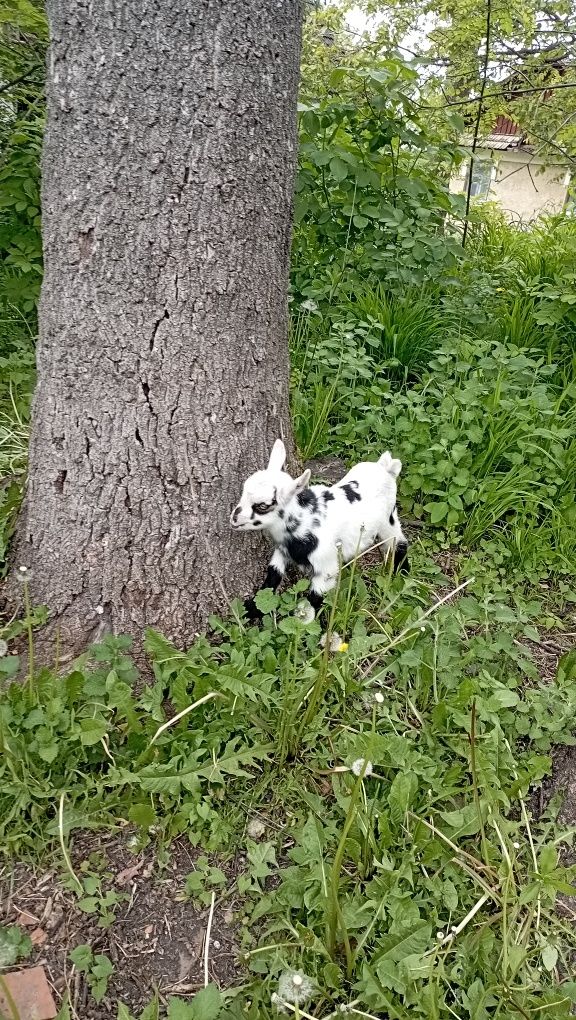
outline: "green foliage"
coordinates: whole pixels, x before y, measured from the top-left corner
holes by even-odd
[[[89,985],[91,994],[95,1002],[100,1002],[106,994],[109,979],[114,971],[114,966],[107,956],[100,954],[94,954],[89,945],[78,945],[70,954],[70,960],[80,972],[85,974]]]
[[[570,163],[574,149],[574,90],[568,86],[574,82],[574,63],[570,29],[574,22],[574,0],[554,0],[550,3],[539,0],[513,0],[509,3],[487,5],[465,0],[455,4],[449,0],[378,0],[358,0],[360,8],[383,15],[373,40],[355,40],[355,49],[366,48],[369,53],[387,52],[406,41],[407,34],[414,65],[421,70],[421,99],[428,107],[427,116],[443,118],[446,104],[451,101],[470,127],[474,125],[477,113],[477,100],[483,83],[488,10],[490,14],[490,36],[488,78],[482,105],[481,132],[489,133],[498,115],[503,114],[519,124],[538,154],[553,163],[563,158]]]
[[[331,612],[332,625],[350,635],[347,650],[329,657],[318,646],[319,628],[292,615],[301,590],[263,600],[263,627],[247,627],[239,617],[211,622],[220,644],[201,638],[185,653],[151,632],[147,643],[157,681],[138,695],[126,640],[110,637],[58,677],[51,671],[36,672],[30,685],[8,684],[0,701],[2,847],[38,851],[38,832],[51,844],[59,834],[54,807],[65,792],[64,833],[129,817],[139,826],[138,844],[182,834],[206,847],[236,848],[249,810],[292,819],[288,845],[281,825],[279,841],[244,838],[245,868],[235,879],[245,918],[243,941],[251,979],[225,1001],[213,987],[187,1003],[170,999],[167,1017],[271,1017],[271,996],[292,987],[285,974],[303,972],[320,1018],[351,1004],[362,1014],[387,1007],[391,1015],[437,1016],[444,1020],[477,995],[503,1009],[510,993],[526,1012],[566,999],[565,1017],[573,997],[555,965],[571,951],[571,936],[552,916],[557,895],[571,891],[572,873],[558,859],[558,848],[573,837],[556,829],[551,818],[533,821],[525,794],[549,772],[551,747],[573,742],[575,654],[566,654],[553,681],[541,686],[530,649],[545,609],[540,601],[499,585],[496,573],[488,573],[454,600],[439,569],[416,548],[412,579],[359,575],[354,567],[344,570]],[[76,871],[82,888],[78,906],[108,926],[124,893],[105,894],[98,854]],[[187,893],[205,904],[231,880],[203,853],[186,881]],[[70,958],[86,977],[94,999],[102,999],[113,970],[110,960],[81,945]],[[188,707],[196,706],[172,726],[164,723]]]
[[[305,300],[294,317],[291,347],[294,371],[292,402],[296,435],[303,457],[340,453],[351,463],[391,448],[404,462],[399,496],[406,510],[437,528],[437,540],[470,546],[497,540],[502,558],[531,574],[572,573],[576,567],[574,475],[576,468],[576,418],[574,411],[576,367],[573,278],[575,226],[563,219],[544,221],[529,232],[519,233],[489,213],[472,230],[470,248],[455,273],[401,297],[384,287],[359,287],[352,298],[341,292],[328,309]]]
[[[319,649],[320,625],[304,623],[294,611],[307,581],[285,594],[259,593],[262,628],[247,625],[238,602],[184,653],[152,631],[145,641],[155,680],[139,685],[126,638],[109,637],[66,668],[31,668],[23,685],[17,654],[0,654],[0,848],[9,855],[65,850],[75,830],[130,823],[134,849],[182,837],[202,849],[183,891],[202,907],[229,893],[242,912],[241,939],[247,973],[241,987],[222,993],[211,984],[189,999],[154,1000],[137,1020],[270,1020],[278,1015],[423,1017],[569,1016],[576,996],[569,974],[575,936],[554,915],[557,896],[572,894],[573,871],[562,858],[574,835],[558,827],[554,812],[535,821],[527,793],[550,772],[553,748],[574,742],[576,659],[565,654],[553,679],[542,684],[531,651],[549,626],[563,627],[550,606],[574,604],[576,432],[575,392],[576,226],[565,218],[548,219],[521,233],[488,208],[475,212],[465,252],[457,242],[463,200],[449,194],[448,179],[463,155],[454,142],[463,125],[457,117],[422,112],[422,81],[389,49],[386,58],[346,42],[341,12],[322,9],[308,22],[300,123],[301,149],[292,279],[292,410],[301,454],[339,453],[352,463],[390,449],[403,460],[400,502],[420,526],[409,580],[347,567],[328,603],[330,627],[347,636],[335,655]],[[29,393],[33,382],[35,310],[41,271],[38,208],[38,163],[42,110],[39,70],[45,44],[44,14],[32,0],[11,0],[1,18],[1,78],[9,82],[30,70],[0,114],[0,318],[0,560],[5,556],[25,475]],[[99,860],[91,858],[63,877],[81,912],[110,927],[127,894],[114,890]],[[97,1002],[110,993],[113,963],[84,944],[70,954]],[[11,966],[31,948],[17,928],[0,931],[0,956]],[[32,633],[47,611],[28,607],[27,620],[9,622],[0,635],[9,644]],[[245,865],[233,879],[208,854],[239,849]],[[271,817],[264,840],[246,834],[246,816]],[[451,582],[428,553],[451,545]],[[475,9],[470,34],[476,38],[483,19]],[[335,41],[318,38],[327,18]],[[120,1003],[117,1020],[136,1020]],[[499,11],[495,27],[504,34],[506,16]]]
[[[43,93],[43,67],[47,36],[47,28],[42,6],[29,0],[11,0],[4,4],[0,25],[0,80],[5,84],[0,112],[0,235],[0,312],[10,315],[13,329],[18,332],[20,314],[33,324],[41,274],[39,166],[44,114]],[[4,354],[4,343],[0,341],[0,355]]]
[[[36,307],[41,282],[42,262],[40,227],[40,151],[44,116],[43,81],[47,29],[43,6],[33,0],[5,0],[0,13],[0,82],[2,89],[0,100],[0,578],[5,574],[7,546],[13,531],[22,492],[26,459],[28,410],[34,378],[34,339],[36,332]]]
[[[10,926],[0,928],[0,969],[9,968],[21,960],[29,956],[32,950],[32,943],[28,935],[15,925],[8,925]]]
[[[462,197],[449,193],[448,180],[461,152],[445,135],[432,133],[422,122],[412,95],[418,82],[414,71],[392,56],[369,67],[333,70],[329,95],[321,99],[307,97],[300,107],[300,166],[296,189],[293,285],[298,294],[317,300],[330,300],[337,288],[343,286],[350,292],[367,274],[376,282],[385,279],[387,288],[400,294],[406,286],[418,286],[455,266],[461,250],[456,236],[452,234],[451,218],[462,214]]]

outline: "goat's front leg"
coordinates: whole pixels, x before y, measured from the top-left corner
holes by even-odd
[[[285,575],[287,563],[285,556],[280,549],[276,549],[273,554],[270,561],[264,582],[258,590],[259,591],[269,588],[276,591]],[[244,604],[249,621],[256,621],[261,620],[263,615],[256,605],[254,598],[249,598]]]
[[[327,626],[326,611],[324,604],[324,595],[335,588],[338,571],[338,565],[332,572],[313,576],[310,589],[307,596],[309,604],[307,617],[308,621],[315,618],[319,620],[324,631],[320,642],[321,647],[325,647],[327,639],[326,626]],[[330,636],[330,651],[338,651],[342,644],[342,637],[335,630]]]
[[[338,574],[339,565],[336,559],[328,566],[324,563],[322,571],[313,571],[310,588],[306,594],[308,605],[304,608],[302,616],[306,622],[310,622],[316,618],[323,622],[325,617],[324,600],[324,596],[335,587]]]

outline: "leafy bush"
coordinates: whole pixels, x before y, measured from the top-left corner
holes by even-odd
[[[455,267],[462,252],[450,221],[463,213],[462,197],[449,193],[449,177],[461,153],[451,138],[434,134],[422,121],[412,95],[418,80],[414,71],[392,56],[372,67],[337,69],[332,74],[330,95],[320,100],[306,97],[300,112],[300,167],[297,182],[293,280],[298,295],[329,302],[338,289],[350,293],[367,274],[374,283],[385,279],[388,289],[401,294],[406,286],[419,286]]]
[[[574,478],[576,470],[576,415],[574,409],[575,383],[557,389],[557,367],[535,353],[530,355],[514,345],[506,333],[506,342],[483,335],[458,334],[454,322],[440,341],[440,321],[432,309],[429,323],[420,327],[425,342],[436,335],[439,346],[419,381],[397,390],[398,359],[381,360],[381,330],[376,320],[333,322],[329,332],[313,319],[314,355],[307,368],[302,345],[295,351],[295,419],[298,439],[306,456],[339,451],[351,462],[390,448],[405,462],[399,490],[408,510],[442,528],[451,539],[471,546],[498,527],[511,557],[529,569],[571,572],[576,564]],[[500,336],[502,324],[497,319],[493,330]],[[416,304],[415,319],[422,313]]]

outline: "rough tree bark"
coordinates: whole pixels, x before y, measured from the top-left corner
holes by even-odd
[[[277,435],[290,439],[288,408],[287,289],[292,194],[296,147],[296,114],[301,12],[298,0],[269,3],[249,0],[47,0],[52,39],[48,65],[48,116],[43,157],[43,222],[45,263],[28,491],[19,526],[15,563],[29,566],[33,601],[50,607],[52,636],[57,625],[62,649],[71,654],[108,631],[140,636],[147,625],[184,644],[226,600],[248,591],[263,572],[262,548],[229,533],[229,514],[244,477],[262,463]]]

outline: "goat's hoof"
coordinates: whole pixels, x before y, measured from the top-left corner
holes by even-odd
[[[260,622],[263,619],[263,615],[256,605],[254,599],[247,599],[244,603],[244,608],[249,622],[254,623]]]

